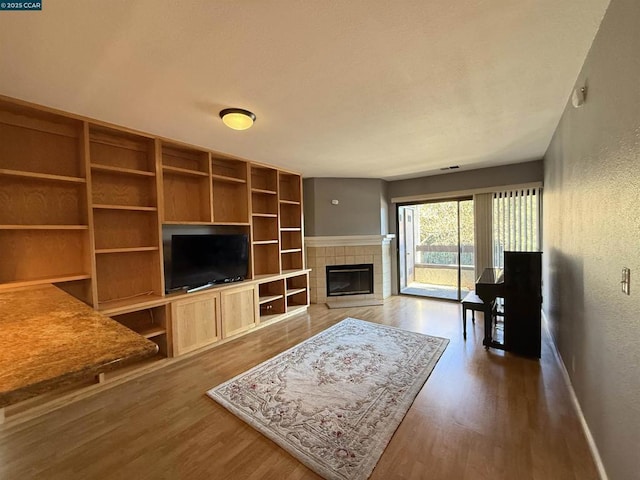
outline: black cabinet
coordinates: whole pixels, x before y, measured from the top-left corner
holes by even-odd
[[[541,309],[542,301],[541,278],[542,271],[541,252],[504,252],[504,305],[505,323],[504,336],[505,349],[514,353],[531,357],[540,358],[541,350]]]

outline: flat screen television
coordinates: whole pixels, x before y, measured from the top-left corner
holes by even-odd
[[[249,251],[248,234],[190,234],[188,235],[171,235],[171,257],[170,278],[167,287],[168,291],[183,289],[189,290],[213,284],[224,283],[243,280],[246,276],[248,271]]]

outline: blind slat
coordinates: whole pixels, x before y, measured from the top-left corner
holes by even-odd
[[[539,245],[539,233],[540,229],[539,222],[540,216],[539,212],[541,188],[532,188],[494,193],[493,200],[493,253],[494,266],[503,268],[503,251],[538,251]]]

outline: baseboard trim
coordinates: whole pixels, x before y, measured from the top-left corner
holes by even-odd
[[[543,310],[542,312],[543,324],[551,341],[551,345],[554,356],[560,368],[564,381],[568,388],[572,403],[580,422],[595,463],[598,472],[601,480],[609,480],[605,469],[598,449],[585,418],[580,404],[572,384],[568,371],[555,342],[555,340],[548,326],[548,320]]]

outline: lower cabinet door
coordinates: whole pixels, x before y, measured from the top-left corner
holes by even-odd
[[[242,287],[230,289],[226,289],[221,292],[222,328],[222,333],[224,338],[232,336],[243,332],[254,327],[256,323],[258,303],[256,287],[251,285]]]
[[[173,339],[173,355],[177,356],[213,343],[221,339],[220,308],[220,298],[219,293],[199,296],[192,299],[183,299],[173,302],[171,306],[171,315]]]

